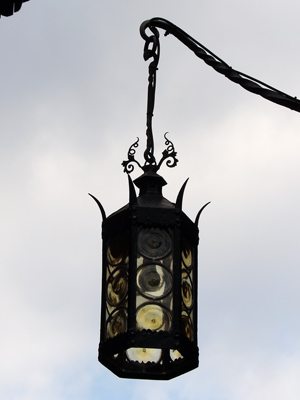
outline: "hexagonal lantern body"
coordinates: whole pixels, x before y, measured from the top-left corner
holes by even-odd
[[[184,185],[179,194],[176,203],[171,203],[162,196],[162,186],[167,183],[155,172],[148,170],[134,182],[141,191],[137,198],[133,184],[129,179],[130,195],[130,203],[103,220],[103,270],[101,324],[101,338],[99,348],[99,361],[119,377],[149,379],[170,379],[198,367],[197,326],[197,261],[198,227],[181,211]]]

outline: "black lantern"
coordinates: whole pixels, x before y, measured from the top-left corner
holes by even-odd
[[[129,174],[134,168],[133,163],[137,163],[144,173],[133,182],[129,175],[129,203],[122,208],[106,218],[104,209],[98,200],[93,196],[101,211],[103,220],[102,228],[103,248],[101,339],[99,347],[99,361],[119,377],[150,379],[170,379],[198,367],[197,326],[197,269],[198,221],[202,210],[208,203],[199,211],[194,224],[182,210],[182,204],[185,182],[174,204],[162,196],[162,187],[167,183],[157,172],[164,160],[171,168],[177,164],[176,153],[172,142],[165,136],[166,149],[159,163],[155,161],[152,127],[157,65],[159,58],[158,30],[154,27],[150,27],[153,34],[148,37],[144,31],[149,27],[146,22],[141,27],[141,33],[146,42],[144,52],[144,60],[153,59],[149,66],[149,76],[147,118],[147,147],[144,153],[145,163],[142,167],[135,157],[138,140],[128,150],[128,160],[123,162],[124,170]],[[140,191],[136,196],[134,183]]]
[[[136,195],[133,183],[129,176],[129,189],[130,197],[129,204],[106,218],[103,208],[96,198],[103,216],[103,262],[101,328],[101,340],[99,348],[99,361],[120,377],[151,379],[170,379],[198,367],[197,326],[197,269],[198,221],[202,208],[196,218],[196,223],[192,222],[182,210],[182,201],[185,183],[179,193],[176,202],[172,203],[162,196],[162,187],[167,183],[156,171],[157,166],[146,164],[142,175],[133,182],[139,189],[139,196]]]

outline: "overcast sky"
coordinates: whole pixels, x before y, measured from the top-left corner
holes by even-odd
[[[173,202],[185,178],[190,178],[185,194],[184,209],[192,220],[201,206],[211,200],[200,221],[199,272],[199,330],[200,368],[168,382],[121,380],[98,363],[101,258],[100,213],[88,192],[98,197],[109,215],[128,202],[127,178],[121,165],[137,135],[141,140],[137,155],[141,162],[145,144],[145,124],[148,64],[142,58],[144,43],[139,34],[139,26],[146,18],[163,17],[178,25],[234,68],[253,76],[293,96],[300,96],[299,64],[300,2],[295,0],[236,1],[187,0],[183,3],[166,0],[38,1],[30,0],[14,16],[0,19],[1,38],[0,43],[1,64],[0,127],[1,178],[0,207],[1,266],[0,398],[7,400],[94,400],[98,399],[169,400],[300,400],[300,210],[300,115],[247,92],[211,69],[173,37],[162,37],[155,114],[153,122],[157,159],[164,148],[163,135],[167,130],[178,154],[179,164],[174,170],[162,166],[161,173],[168,182],[163,195]]]

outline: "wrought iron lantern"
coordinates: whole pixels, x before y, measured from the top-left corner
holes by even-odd
[[[127,160],[123,162],[124,171],[128,173],[129,189],[129,203],[107,218],[102,204],[93,196],[99,207],[102,215],[103,261],[102,285],[101,334],[99,349],[99,361],[118,376],[126,378],[159,379],[170,379],[196,368],[198,364],[197,329],[197,267],[198,225],[200,215],[207,203],[199,210],[194,223],[182,210],[183,195],[187,180],[183,185],[174,204],[162,196],[162,189],[166,182],[157,172],[164,161],[170,168],[177,165],[176,153],[173,144],[165,135],[166,147],[158,164],[155,158],[152,126],[156,81],[156,74],[159,57],[159,35],[157,27],[165,29],[166,35],[171,33],[219,73],[248,90],[278,104],[300,111],[300,104],[298,100],[233,69],[190,36],[170,22],[160,18],[155,18],[142,23],[140,31],[145,42],[144,57],[146,61],[152,59],[149,65],[147,116],[147,145],[144,154],[145,162],[143,167],[135,158],[138,140],[129,148]],[[134,169],[135,163],[143,170],[143,174],[132,183],[129,173]],[[147,29],[151,31],[151,36],[146,35]],[[137,196],[134,185],[140,190]]]
[[[170,379],[198,367],[197,326],[197,268],[198,222],[203,206],[196,218],[196,222],[192,222],[182,210],[182,204],[185,182],[174,204],[162,196],[162,187],[167,183],[157,172],[165,159],[168,167],[173,167],[177,164],[176,153],[172,142],[165,137],[166,148],[159,163],[155,161],[152,127],[152,119],[154,104],[156,73],[159,56],[158,31],[154,28],[154,36],[145,36],[146,26],[142,26],[141,31],[146,39],[144,59],[154,58],[149,67],[149,76],[147,118],[147,147],[144,153],[145,163],[143,167],[135,158],[135,149],[138,145],[138,140],[128,150],[128,160],[123,162],[124,170],[129,174],[134,168],[134,162],[143,170],[143,174],[133,182],[129,175],[129,203],[107,218],[104,209],[100,202],[93,196],[99,207],[102,215],[103,261],[102,288],[101,335],[99,350],[99,361],[119,377],[150,379]],[[139,196],[136,195],[134,183],[139,190]]]
[[[129,177],[129,189],[130,197],[129,204],[106,218],[103,208],[96,198],[102,214],[103,220],[103,265],[101,329],[101,340],[99,348],[99,361],[120,377],[152,379],[169,379],[198,367],[197,328],[197,256],[198,234],[197,223],[202,209],[193,223],[182,210],[182,200],[185,183],[179,193],[176,202],[172,203],[162,196],[162,188],[167,182],[156,172],[157,166],[153,164],[143,166],[144,173],[133,182],[140,189],[137,197],[132,181]]]

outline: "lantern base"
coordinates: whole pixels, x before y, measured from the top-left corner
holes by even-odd
[[[145,331],[136,331],[126,332],[104,342],[99,344],[99,362],[101,363],[119,377],[124,378],[155,380],[168,380],[183,374],[198,367],[199,363],[198,358],[198,347],[191,341],[181,334],[172,334],[165,332],[157,332]]]

